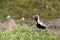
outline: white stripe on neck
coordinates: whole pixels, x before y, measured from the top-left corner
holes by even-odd
[[[39,20],[39,15],[37,21],[37,22],[42,25],[44,24]]]
[[[37,22],[41,25],[42,25],[46,27],[48,25],[42,24],[44,23],[40,20],[38,15],[35,15],[38,17]]]

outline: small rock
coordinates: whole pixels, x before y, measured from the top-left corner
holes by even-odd
[[[16,24],[14,20],[12,19],[8,19],[7,21],[1,24],[0,25],[0,30],[4,30],[12,28],[15,28],[16,26]]]

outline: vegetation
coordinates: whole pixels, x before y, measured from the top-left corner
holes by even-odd
[[[11,30],[7,30],[3,32],[0,32],[0,40],[59,40],[58,35],[56,33],[49,30],[43,30],[39,29],[35,28],[37,29],[33,28],[34,29],[27,27],[28,28],[24,27],[20,27],[19,29],[19,27],[13,30],[9,29]]]
[[[8,15],[10,15],[14,18],[19,18],[23,16],[27,17],[28,18],[32,18],[30,17],[34,14],[39,14],[42,18],[47,19],[51,20],[50,19],[51,17],[51,19],[55,18],[53,19],[58,18],[60,17],[60,0],[0,0],[0,15],[3,15],[5,17]]]

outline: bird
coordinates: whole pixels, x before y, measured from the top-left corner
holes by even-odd
[[[40,29],[45,29],[46,28],[46,24],[45,26],[42,21],[39,19],[39,15],[33,15],[34,20],[35,18],[36,26]]]

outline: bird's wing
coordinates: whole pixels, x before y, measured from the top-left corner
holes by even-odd
[[[47,25],[42,22],[37,22],[41,25],[47,27]]]

